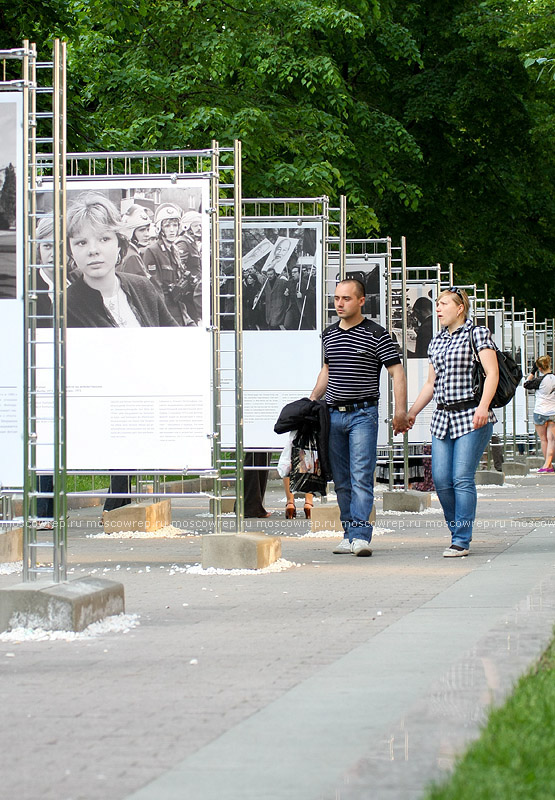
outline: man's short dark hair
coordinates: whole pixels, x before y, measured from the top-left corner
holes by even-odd
[[[366,294],[366,288],[363,283],[359,279],[355,278],[350,278],[348,277],[338,282],[337,286],[341,283],[350,282],[355,284],[357,288],[356,297],[364,297]]]

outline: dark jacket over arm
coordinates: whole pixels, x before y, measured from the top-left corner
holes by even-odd
[[[279,434],[295,430],[305,433],[314,432],[318,445],[318,453],[322,472],[327,480],[331,480],[331,469],[329,459],[328,443],[329,435],[329,410],[324,400],[313,401],[308,398],[302,398],[286,405],[282,410],[274,427],[274,431]]]

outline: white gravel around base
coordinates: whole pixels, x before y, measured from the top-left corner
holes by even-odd
[[[95,534],[87,534],[85,538],[126,539],[141,539],[164,538],[175,538],[189,536],[197,536],[202,534],[196,531],[178,528],[172,525],[167,525],[155,531],[123,531],[111,533],[102,532]]]
[[[182,567],[173,564],[169,571],[169,575],[178,574],[203,575],[203,576],[216,575],[251,575],[277,573],[295,567],[300,567],[301,564],[293,562],[280,558],[267,567],[260,569],[235,569],[209,568],[203,569],[201,564],[189,565]]]
[[[0,634],[0,641],[5,642],[20,643],[30,641],[34,642],[41,641],[80,641],[93,638],[112,633],[121,633],[125,634],[140,624],[138,614],[121,614],[119,615],[111,616],[90,625],[81,632],[23,628],[17,628]],[[6,657],[14,657],[15,653],[5,653]]]
[[[22,561],[16,561],[14,562],[8,562],[0,563],[0,575],[5,575],[14,574],[22,572],[23,566]]]

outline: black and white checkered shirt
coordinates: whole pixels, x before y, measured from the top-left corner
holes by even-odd
[[[436,374],[433,399],[438,403],[447,404],[460,402],[472,399],[472,367],[473,357],[470,336],[473,326],[471,321],[467,320],[463,325],[450,334],[446,326],[432,339],[428,348],[428,356]],[[458,411],[434,410],[431,425],[431,434],[440,439],[444,439],[449,431],[450,438],[457,438],[473,430],[472,421],[476,408],[470,408]],[[489,328],[480,326],[474,328],[473,334],[477,352],[486,349],[496,349]],[[490,410],[488,422],[497,422],[495,415]]]
[[[348,329],[342,329],[338,322],[326,328],[322,334],[324,361],[329,366],[329,378],[325,398],[328,405],[353,402],[366,399],[379,399],[379,379],[382,365],[387,367],[401,363],[398,348],[387,331],[383,327],[365,317],[359,324]]]

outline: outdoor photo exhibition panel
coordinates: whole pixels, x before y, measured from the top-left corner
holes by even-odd
[[[242,222],[243,323],[243,444],[246,449],[281,449],[284,437],[275,434],[273,428],[283,406],[302,397],[308,397],[314,385],[321,363],[323,244],[323,220],[262,219]],[[222,358],[231,366],[234,359],[234,342],[232,309],[233,305],[233,221],[223,219],[220,230],[220,263],[222,303]],[[233,374],[231,370],[222,394],[222,413],[223,447],[234,447],[234,393]]]
[[[24,311],[23,248],[23,97],[21,92],[0,92],[0,324],[2,332],[2,368],[0,378],[0,486],[19,487],[23,485],[23,388],[24,374],[23,351]]]
[[[508,436],[514,434],[520,437],[527,436],[527,393],[523,386],[523,380],[517,388],[514,400],[505,407],[505,425]],[[515,360],[521,367],[524,376],[526,377],[525,348],[525,323],[520,321],[509,321],[505,326],[505,350],[514,354]],[[499,420],[503,417],[501,410],[494,411]]]
[[[346,260],[345,277],[361,280],[365,287],[365,302],[362,312],[365,316],[382,326],[386,328],[386,295],[387,273],[387,254],[371,254],[367,256],[347,253]],[[340,279],[339,258],[331,258],[329,262],[327,295],[328,299],[328,324],[332,324],[338,321],[334,306],[334,300],[335,286]]]
[[[210,255],[209,180],[202,178],[126,178],[68,179],[66,221],[68,240],[67,276],[67,462],[69,470],[193,470],[211,467],[211,396]],[[38,388],[46,404],[52,388],[44,384]],[[50,194],[38,195],[46,213]],[[47,341],[50,331],[38,330],[39,340]],[[42,447],[43,469],[51,466]],[[177,283],[173,278],[178,271],[182,277]]]
[[[405,366],[407,377],[407,408],[413,404],[428,376],[429,363],[427,355],[428,345],[438,329],[435,308],[437,296],[437,281],[406,280],[406,329],[407,361]],[[412,429],[408,433],[408,441],[412,443],[429,442],[431,418],[436,404],[432,400],[419,414]],[[402,347],[403,336],[402,325],[402,288],[400,282],[395,280],[392,287],[392,320],[391,331],[393,339]]]

